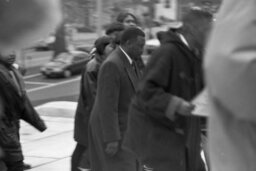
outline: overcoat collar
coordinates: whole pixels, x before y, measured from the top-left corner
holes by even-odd
[[[10,86],[10,88],[11,88],[21,96],[24,92],[25,90],[25,86],[23,82],[21,81],[22,77],[17,70],[18,69],[13,68],[12,70],[15,76],[18,83],[20,89],[19,90],[14,81],[15,80],[13,80],[9,70],[2,64],[0,64],[0,72],[3,77],[1,77],[5,80],[1,80],[6,82],[6,86]]]
[[[136,91],[138,82],[139,82],[139,79],[134,70],[132,66],[127,58],[120,48],[118,47],[117,51],[118,55],[122,61],[124,65],[124,67],[132,84],[135,91]]]

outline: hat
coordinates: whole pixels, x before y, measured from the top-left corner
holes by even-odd
[[[111,38],[107,36],[103,36],[101,37],[100,37],[96,40],[94,44],[97,52],[101,55],[104,53],[105,48],[109,43],[110,45],[111,39]]]
[[[114,32],[119,31],[123,31],[124,29],[124,25],[122,23],[116,22],[114,22],[108,25],[105,33],[107,34],[105,35],[108,35]]]

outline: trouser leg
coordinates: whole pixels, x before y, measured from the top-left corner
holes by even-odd
[[[24,171],[23,166],[23,160],[19,161],[11,161],[5,162],[5,164],[7,168],[8,171]]]
[[[87,147],[78,143],[77,144],[71,158],[71,171],[80,171],[78,168],[82,157],[84,152],[86,148]]]

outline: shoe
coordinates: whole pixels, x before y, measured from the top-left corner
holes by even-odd
[[[28,170],[32,168],[31,165],[24,163],[23,164],[23,168],[24,170]]]
[[[81,171],[91,171],[91,169],[88,169],[79,167],[77,168]]]

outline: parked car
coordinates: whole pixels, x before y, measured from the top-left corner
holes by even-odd
[[[68,52],[64,52],[60,54],[53,60],[41,67],[41,73],[47,77],[59,76],[70,77],[71,75],[81,73],[85,65],[89,59],[90,58],[88,53],[80,51],[72,51]]]

